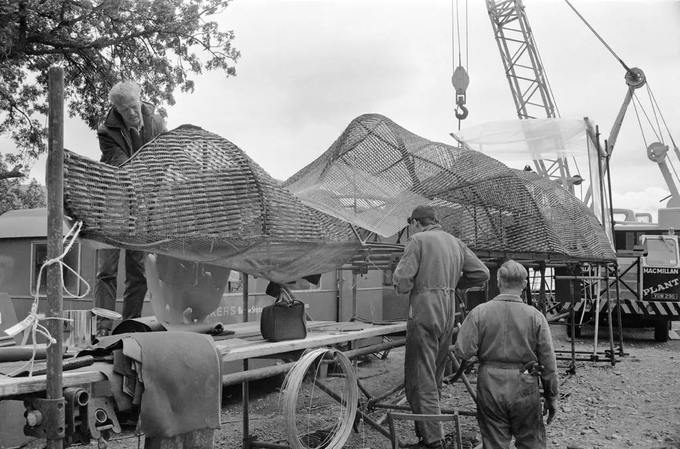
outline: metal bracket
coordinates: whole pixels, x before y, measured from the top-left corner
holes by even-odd
[[[55,399],[50,399],[34,398],[30,400],[24,401],[26,422],[23,434],[41,439],[54,440],[63,438],[65,434],[65,401],[63,398]]]
[[[84,431],[83,420],[86,415],[86,407],[90,399],[90,392],[84,388],[70,387],[64,389],[64,396],[66,403],[66,434],[64,438],[64,445],[69,446],[76,443],[87,445],[91,442],[88,434]]]
[[[112,430],[116,433],[120,433],[121,429],[114,410],[110,397],[96,397],[90,399],[86,406],[86,412],[87,420],[83,422],[90,434],[95,439],[100,439],[102,431]]]

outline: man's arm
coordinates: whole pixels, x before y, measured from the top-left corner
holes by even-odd
[[[100,128],[97,133],[100,148],[102,155],[100,161],[110,165],[117,166],[121,165],[129,158],[125,152],[106,131]]]
[[[393,274],[392,282],[398,294],[402,294],[410,292],[414,285],[414,279],[419,269],[421,257],[421,248],[419,243],[413,239],[408,239],[404,252]]]
[[[154,114],[152,120],[154,129],[153,130],[153,138],[157,137],[158,135],[167,131],[165,121],[159,114]]]
[[[462,269],[462,275],[456,288],[463,289],[481,285],[488,281],[490,276],[488,268],[486,266],[466,245],[463,246],[464,256],[464,263]]]
[[[459,330],[454,348],[454,354],[461,363],[468,360],[477,355],[478,349],[479,334],[478,319],[478,308],[475,308],[468,314]]]
[[[553,343],[548,322],[540,312],[536,314],[539,321],[537,340],[537,353],[538,363],[543,366],[541,376],[541,380],[544,392],[545,402],[544,414],[549,413],[547,424],[551,423],[557,411],[557,404],[559,396],[559,382],[557,374],[556,359],[553,347]]]

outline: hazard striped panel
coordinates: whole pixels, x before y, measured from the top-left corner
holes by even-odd
[[[621,299],[621,309],[624,314],[650,315],[659,316],[680,317],[680,302],[643,301],[632,300],[628,299]],[[595,301],[579,301],[574,307],[576,312],[580,312],[585,307],[587,312],[594,312]],[[605,311],[606,301],[600,301],[600,312]],[[615,312],[615,307],[612,312]]]

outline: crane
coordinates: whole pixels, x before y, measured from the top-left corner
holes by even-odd
[[[520,119],[547,118],[557,118],[559,114],[525,11],[522,0],[486,0],[488,12],[518,116]],[[533,161],[536,172],[549,178],[558,180],[570,193],[574,194],[574,186],[582,182],[581,176],[576,172],[573,177],[567,158],[557,158],[553,160],[543,159]]]
[[[600,217],[617,251],[623,251],[614,267],[616,282],[605,287],[620,300],[629,301],[628,305],[617,305],[619,326],[654,327],[656,341],[667,341],[669,320],[677,320],[680,315],[680,306],[676,306],[680,291],[676,266],[680,267],[676,252],[669,251],[674,241],[677,250],[677,236],[673,236],[672,228],[679,228],[680,193],[671,171],[675,171],[669,159],[669,145],[664,140],[663,125],[673,147],[673,153],[680,159],[680,152],[657,105],[644,73],[640,68],[627,66],[569,1],[564,0],[569,6],[625,69],[626,94],[604,146],[598,146],[598,176],[601,184],[608,176],[608,165],[627,111],[633,104],[642,132],[642,120],[646,120],[657,140],[648,145],[643,133],[648,158],[657,164],[671,193],[667,208],[659,210],[659,224],[651,224],[648,229],[641,229],[638,223],[620,225],[614,230],[612,215],[604,209],[612,207],[610,192],[608,205],[604,197],[607,193],[606,189],[597,190],[590,184],[582,201],[597,214],[595,203],[600,202]],[[487,9],[518,115],[521,120],[542,117],[553,118],[559,115],[525,11],[522,0],[486,0]],[[537,172],[552,179],[559,179],[563,187],[574,193],[573,187],[582,181],[579,175],[571,176],[569,164],[565,158],[553,160],[534,160]],[[647,234],[638,237],[644,241],[662,242],[661,252],[663,257],[630,257],[625,254],[629,240],[638,243],[636,234]],[[598,281],[594,302],[590,309],[595,316],[595,329],[594,352],[597,347],[597,331],[602,305],[606,304],[609,317],[610,341],[613,347],[611,319],[612,308],[610,301],[600,302],[601,286]],[[635,93],[646,86],[653,108],[653,114],[647,114]],[[585,300],[574,304],[570,309],[571,332],[576,332],[574,325],[576,309],[586,311]],[[657,269],[673,267],[663,280],[657,276]],[[669,236],[659,236],[659,226],[669,226]],[[595,278],[602,278],[602,269],[598,266]],[[618,291],[620,286],[626,287],[623,292]],[[593,292],[589,286],[583,292]],[[623,340],[619,344],[623,352]],[[597,202],[594,196],[601,196]]]

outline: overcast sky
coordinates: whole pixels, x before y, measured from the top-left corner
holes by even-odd
[[[177,105],[168,108],[168,129],[190,122],[234,142],[274,177],[284,180],[325,151],[355,117],[365,113],[381,113],[410,131],[428,139],[455,144],[449,133],[458,130],[451,77],[454,67],[452,55],[452,10],[457,0],[235,0],[219,19],[225,29],[233,29],[236,35],[235,45],[242,53],[236,77],[225,79],[222,73],[212,72],[198,78],[193,95],[177,94]],[[591,118],[607,138],[626,93],[623,67],[584,25],[563,0],[524,0],[526,11],[562,118]],[[573,4],[628,66],[642,68],[674,139],[680,143],[680,39],[680,1],[664,0],[626,1],[571,0]],[[463,128],[491,121],[516,119],[516,112],[483,0],[468,0],[469,33],[467,38],[470,85],[466,94],[470,117],[461,124]],[[613,206],[655,212],[668,191],[657,165],[646,157],[646,147],[632,106],[628,111],[612,159]],[[99,152],[95,134],[77,120],[66,120],[65,147],[97,160]],[[36,165],[32,175],[44,183],[44,158]],[[648,104],[646,88],[637,93],[643,104]],[[647,145],[655,139],[647,126],[645,133]],[[464,12],[465,0],[458,0],[459,9]],[[673,158],[679,172],[680,162]]]

